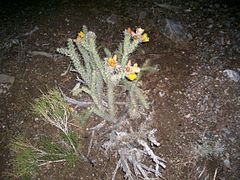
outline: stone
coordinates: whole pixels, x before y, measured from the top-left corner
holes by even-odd
[[[4,94],[7,93],[12,86],[15,80],[15,77],[4,74],[0,74],[0,94]]]

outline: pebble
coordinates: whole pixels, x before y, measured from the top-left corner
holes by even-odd
[[[112,24],[113,25],[117,23],[117,19],[118,19],[117,15],[113,14],[106,19],[107,23]]]
[[[159,94],[160,97],[164,97],[165,96],[165,92],[164,91],[160,91]]]
[[[222,128],[222,131],[226,134],[228,135],[232,133],[231,132],[230,129],[226,128]]]
[[[223,71],[223,74],[232,80],[236,82],[238,82],[240,79],[240,73],[236,71],[228,69],[227,69]]]
[[[212,18],[207,18],[207,22],[211,24],[215,23],[214,22]]]
[[[227,159],[225,159],[224,162],[224,166],[228,168],[229,170],[231,168],[230,161]]]
[[[0,74],[0,94],[4,94],[8,92],[8,91],[12,86],[15,80],[15,77],[7,75],[8,74]]]
[[[189,114],[185,115],[184,117],[186,118],[190,118],[191,116],[190,112]]]

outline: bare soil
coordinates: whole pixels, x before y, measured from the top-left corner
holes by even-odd
[[[9,163],[12,158],[8,145],[11,140],[19,134],[25,134],[33,140],[52,129],[36,119],[30,109],[33,100],[41,95],[41,91],[45,92],[57,86],[61,86],[68,93],[75,85],[75,78],[73,74],[61,75],[67,68],[70,63],[68,59],[57,54],[56,48],[66,46],[67,38],[74,38],[84,25],[96,33],[99,50],[106,47],[114,51],[123,36],[122,32],[128,27],[143,27],[150,36],[150,42],[142,45],[131,57],[141,65],[145,60],[149,59],[151,65],[159,68],[158,72],[146,74],[142,77],[142,87],[154,112],[154,125],[157,130],[157,139],[161,145],[153,149],[158,155],[167,161],[167,166],[163,172],[163,179],[172,180],[212,179],[227,180],[236,180],[240,178],[240,81],[236,82],[225,76],[223,71],[228,68],[239,72],[240,64],[240,19],[239,8],[229,3],[213,1],[164,1],[144,0],[136,2],[128,1],[74,1],[63,0],[46,2],[9,1],[0,6],[1,19],[0,30],[1,45],[0,54],[0,74],[7,74],[15,77],[15,82],[6,94],[0,94],[0,165],[1,179],[10,179],[2,175],[11,167]],[[91,158],[97,162],[94,166],[86,162],[79,162],[75,168],[71,168],[63,164],[58,164],[44,167],[34,174],[33,179],[111,179],[112,173],[116,165],[116,159],[110,154],[107,158],[101,150],[96,149],[91,152]],[[172,19],[181,23],[187,35],[183,41],[178,41],[168,38],[164,32],[166,18]],[[84,128],[82,142],[82,151],[86,154],[91,135]],[[200,150],[206,149],[206,144],[213,149],[207,156]],[[52,56],[32,55],[32,51],[45,52]],[[96,122],[92,118],[85,127],[89,127]],[[40,29],[30,34],[23,35],[32,31],[36,25]],[[117,179],[123,179],[123,173],[119,171]],[[223,151],[219,150],[223,146]]]

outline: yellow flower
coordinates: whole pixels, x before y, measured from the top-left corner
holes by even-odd
[[[149,38],[147,33],[143,33],[145,34],[141,35],[142,42],[149,42]]]
[[[137,63],[136,62],[133,66],[133,70],[135,73],[139,73],[140,72],[140,68],[139,68]]]
[[[84,37],[84,34],[81,30],[78,34],[77,38],[75,40],[76,44],[77,43],[81,42]]]
[[[78,37],[82,39],[84,36],[84,34],[81,30],[78,34]]]
[[[131,73],[127,75],[127,79],[128,79],[132,81],[136,79],[137,78],[137,74],[135,73]]]
[[[69,106],[68,107],[68,111],[71,113],[75,111],[73,107]]]
[[[117,63],[115,59],[116,58],[108,58],[107,62],[109,66],[114,67],[115,67]]]

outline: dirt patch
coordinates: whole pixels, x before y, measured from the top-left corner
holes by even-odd
[[[67,68],[69,64],[69,60],[55,53],[56,48],[64,46],[68,37],[74,38],[84,24],[97,34],[97,40],[101,51],[104,46],[113,51],[121,40],[123,30],[129,26],[141,26],[149,33],[150,43],[142,45],[132,58],[142,65],[146,59],[150,59],[150,64],[158,67],[159,71],[143,75],[142,80],[142,87],[152,107],[154,121],[153,125],[157,130],[157,139],[161,144],[159,148],[154,148],[155,152],[167,161],[167,167],[162,176],[166,179],[213,179],[215,175],[217,179],[239,179],[239,157],[240,125],[239,82],[232,81],[223,75],[223,70],[228,69],[239,71],[240,38],[239,27],[239,15],[235,8],[225,4],[212,1],[207,3],[186,2],[186,4],[174,1],[165,3],[157,3],[153,1],[140,1],[137,5],[127,1],[106,2],[99,1],[97,4],[91,1],[84,3],[66,1],[54,2],[50,4],[33,4],[17,3],[13,6],[6,5],[1,25],[1,32],[0,37],[5,40],[1,45],[0,60],[1,68],[0,73],[15,76],[15,82],[7,94],[1,94],[0,108],[1,142],[0,168],[2,173],[10,167],[9,161],[11,158],[8,146],[10,140],[20,133],[24,133],[33,139],[44,133],[52,128],[37,121],[30,110],[30,103],[41,94],[40,90],[45,92],[57,85],[63,87],[67,93],[73,88],[75,78],[73,74],[61,75]],[[85,162],[79,162],[75,168],[70,168],[63,164],[58,164],[41,168],[32,178],[37,179],[110,179],[116,165],[116,159],[110,155],[106,157],[103,152],[96,149],[91,154],[91,158],[97,161],[94,166]],[[165,18],[173,19],[179,21],[190,38],[183,43],[175,42],[164,35]],[[83,136],[83,152],[86,153],[91,136],[86,130]],[[45,52],[54,56],[32,56],[31,51]],[[27,36],[16,37],[32,30],[37,26],[39,30]],[[123,172],[118,172],[116,179],[123,179]],[[95,123],[94,119],[89,121],[88,127]],[[12,11],[15,7],[20,7],[13,13]]]

